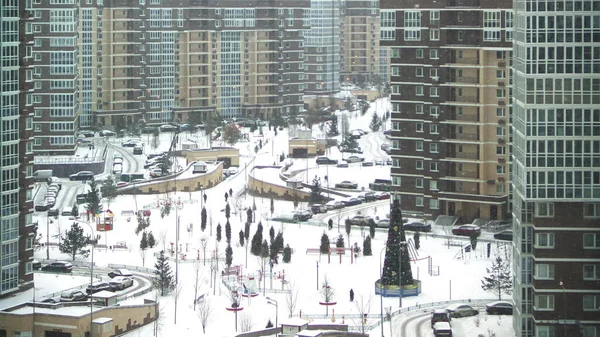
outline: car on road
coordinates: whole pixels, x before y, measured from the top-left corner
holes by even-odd
[[[372,161],[363,161],[362,164],[363,167],[369,167],[374,166],[374,162]]]
[[[93,144],[93,140],[85,138],[79,138],[78,140],[77,138],[77,143],[81,145],[88,145]]]
[[[94,131],[86,130],[80,130],[78,133],[79,135],[84,137],[87,138],[91,138],[95,136],[95,132]]]
[[[116,158],[113,159],[113,164],[123,164],[123,158],[118,157]]]
[[[346,180],[339,183],[335,184],[335,188],[355,189],[359,188],[357,183]]]
[[[334,165],[338,163],[338,161],[333,159],[328,158],[328,157],[321,156],[316,158],[316,163],[320,165],[327,165],[331,164]]]
[[[423,232],[427,232],[431,231],[431,224],[427,224],[420,222],[411,222],[413,223],[408,223],[403,225],[403,229],[405,230]]]
[[[143,153],[143,147],[141,146],[135,146],[132,151],[134,155],[142,155]]]
[[[455,318],[464,317],[475,316],[479,314],[479,311],[470,306],[471,305],[457,303],[459,304],[453,304],[447,307],[446,310],[450,316],[450,317]]]
[[[103,130],[99,132],[99,136],[102,137],[107,137],[114,136],[117,134],[113,131],[109,130]]]
[[[32,262],[32,268],[35,270],[40,270],[41,268],[41,262],[39,260],[35,260],[35,258]]]
[[[481,230],[479,226],[473,225],[461,225],[452,229],[452,234],[462,236],[478,236],[481,234]]]
[[[41,267],[42,272],[43,271],[54,272],[67,273],[71,273],[73,268],[72,264],[68,262],[58,261],[56,261]]]
[[[327,208],[325,205],[321,204],[315,204],[311,205],[311,211],[315,214],[321,213],[325,213],[327,212]]]
[[[339,147],[340,152],[353,153],[362,154],[363,152],[361,148],[359,147],[352,148],[343,146],[345,147]]]
[[[491,315],[512,315],[513,311],[513,305],[511,302],[505,301],[496,301],[485,305],[487,306],[486,307],[486,312]]]
[[[355,156],[351,156],[345,159],[344,159],[347,163],[351,163],[362,162],[365,160],[363,157]]]
[[[177,126],[169,124],[164,124],[159,127],[159,130],[162,132],[170,132],[175,131],[180,129]]]
[[[69,175],[69,180],[74,181],[91,180],[93,177],[94,179],[94,174],[90,171],[81,171],[74,174]]]
[[[143,144],[142,140],[140,139],[129,139],[129,140],[122,142],[121,145],[123,147],[129,147],[142,146]]]
[[[113,278],[113,279],[109,281],[110,290],[113,291],[117,291],[125,289],[132,286],[133,284],[133,278],[129,277],[118,276]]]
[[[301,209],[302,210],[297,210],[294,214],[294,218],[300,221],[308,221],[311,217],[312,219],[313,214],[311,210]]]
[[[381,219],[383,220],[379,220],[376,224],[377,227],[388,228],[390,225],[390,220],[388,219]]]
[[[438,322],[433,325],[433,332],[435,337],[451,337],[453,336],[451,327],[449,322]]]
[[[334,210],[344,208],[345,206],[343,202],[338,200],[333,200],[328,202],[324,205],[326,206],[328,210]]]
[[[115,174],[121,174],[123,171],[123,165],[118,163],[114,163],[116,164],[113,164],[112,173]]]
[[[49,216],[53,216],[57,217],[59,214],[59,210],[56,208],[52,208],[48,210],[47,215]]]
[[[391,198],[391,195],[389,193],[383,192],[379,192],[381,193],[377,193],[376,196],[377,200],[386,200]]]
[[[55,184],[59,185],[62,189],[62,183],[59,178],[55,176],[52,176],[48,178],[46,182],[47,182],[48,185]]]
[[[188,124],[183,124],[179,125],[179,130],[182,131],[193,131],[194,129],[192,125]]]
[[[155,178],[161,177],[165,175],[162,169],[160,168],[154,168],[150,170],[150,177]]]
[[[512,241],[513,237],[513,230],[508,229],[510,230],[505,230],[494,234],[494,238],[498,240]]]
[[[45,201],[41,202],[43,203],[36,204],[34,209],[39,212],[43,211],[47,211],[51,207],[49,203]]]
[[[68,302],[83,301],[87,301],[88,297],[88,295],[84,293],[80,290],[70,290],[62,293],[60,297],[60,302]]]
[[[434,325],[439,322],[445,322],[449,323],[451,319],[449,314],[446,310],[442,309],[436,309],[432,312],[431,321],[431,327],[433,328]]]
[[[90,285],[86,288],[86,293],[89,295],[102,291],[109,290],[111,290],[111,288],[108,282],[97,282]]]
[[[356,198],[348,198],[344,200],[343,199],[344,207],[346,207],[353,206],[362,204],[362,202],[360,199]]]
[[[348,168],[348,163],[344,162],[338,162],[337,165],[338,168]]]
[[[56,202],[56,198],[48,197],[43,201],[48,204],[49,208],[51,208],[55,206]]]
[[[369,216],[357,215],[350,219],[350,222],[353,224],[351,225],[362,226],[367,226],[374,220]]]
[[[131,277],[134,275],[127,269],[116,269],[108,273],[108,275],[110,278],[114,278],[119,276],[126,277]]]
[[[376,196],[374,192],[362,192],[356,197],[358,198],[362,201],[364,202],[368,202],[375,201],[377,200]]]

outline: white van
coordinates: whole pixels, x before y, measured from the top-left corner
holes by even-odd
[[[48,178],[52,177],[53,173],[53,170],[49,169],[50,170],[38,170],[34,172],[33,173],[33,177],[35,182],[43,182],[48,180]]]
[[[123,170],[122,164],[119,164],[117,163],[113,165],[113,169],[112,170],[113,174],[121,174]]]

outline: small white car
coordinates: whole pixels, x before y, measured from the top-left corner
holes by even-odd
[[[113,278],[113,279],[109,281],[109,285],[111,290],[114,291],[122,290],[132,286],[133,284],[133,279],[130,277],[118,276]]]

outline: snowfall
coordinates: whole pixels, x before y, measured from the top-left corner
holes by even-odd
[[[463,337],[492,336],[515,337],[511,316],[487,316],[484,304],[497,300],[496,296],[481,289],[481,281],[497,253],[509,258],[510,246],[493,242],[491,248],[491,257],[487,257],[486,244],[480,243],[475,251],[462,254],[460,246],[449,246],[443,229],[434,227],[432,232],[441,236],[421,235],[420,247],[411,264],[413,276],[421,281],[422,292],[419,296],[402,298],[402,312],[380,326],[378,316],[390,309],[393,313],[400,309],[399,298],[381,298],[375,294],[374,285],[379,278],[388,229],[378,229],[372,241],[372,256],[326,255],[307,253],[307,249],[318,249],[324,231],[333,243],[341,233],[345,242],[361,246],[367,232],[353,226],[348,240],[343,223],[344,219],[360,214],[382,218],[389,217],[389,200],[376,201],[313,217],[309,223],[290,224],[271,221],[271,200],[242,194],[249,172],[241,169],[239,174],[210,189],[205,190],[209,222],[205,231],[200,230],[201,192],[155,195],[119,196],[108,205],[114,214],[114,229],[109,232],[99,232],[101,243],[112,245],[123,241],[127,242],[128,250],[95,249],[94,264],[102,269],[113,263],[142,267],[142,255],[138,249],[141,236],[133,233],[137,223],[134,217],[129,222],[120,212],[129,210],[152,209],[150,228],[159,243],[146,253],[145,267],[154,268],[155,259],[153,254],[167,248],[176,241],[177,217],[179,217],[179,239],[185,259],[179,261],[178,277],[180,293],[175,311],[175,297],[171,295],[159,297],[161,310],[158,336],[189,336],[202,334],[200,319],[193,307],[195,270],[192,260],[199,256],[203,258],[202,241],[208,242],[207,259],[217,250],[220,257],[225,257],[225,194],[231,189],[234,195],[229,201],[231,205],[241,205],[245,208],[256,206],[256,218],[251,227],[250,239],[254,234],[258,222],[263,221],[263,237],[268,239],[270,227],[283,233],[284,240],[294,251],[289,264],[279,260],[261,281],[261,261],[239,245],[238,232],[244,229],[245,211],[239,212],[233,206],[230,221],[232,230],[233,266],[240,266],[242,279],[249,290],[255,289],[259,296],[242,299],[236,333],[235,314],[227,309],[231,306],[230,293],[223,281],[236,283],[235,277],[217,275],[216,289],[212,289],[210,261],[199,267],[201,280],[197,296],[203,295],[210,307],[211,316],[206,329],[206,336],[234,336],[250,327],[254,330],[264,329],[269,321],[283,323],[290,317],[302,317],[314,322],[334,322],[358,326],[362,323],[346,316],[364,312],[370,314],[366,324],[369,336],[433,336],[429,321],[431,310],[449,305],[446,301],[462,301],[479,309],[479,316],[451,320],[454,336]],[[241,154],[240,168],[273,164],[281,153],[288,153],[288,138],[293,131],[286,129],[275,134],[263,126],[263,136],[257,131],[250,135],[249,142],[236,144]],[[306,159],[293,159],[297,170],[308,168],[308,173],[300,175],[305,181],[328,176],[330,185],[346,180],[356,181],[361,189],[376,178],[391,179],[389,166],[364,167],[358,163],[345,168],[317,166],[313,157]],[[37,297],[89,282],[89,277],[35,275]],[[381,116],[389,107],[389,101],[380,98],[365,115],[355,112],[338,112],[339,117],[346,114],[350,129],[367,129],[374,112]],[[383,132],[368,133],[359,141],[367,161],[388,158],[379,146],[386,141]],[[157,204],[166,198],[181,202],[182,207],[161,218]],[[336,293],[327,315],[320,289],[326,281]],[[0,300],[0,309],[31,299],[31,290],[11,298]],[[274,200],[274,215],[293,213],[293,202]],[[153,323],[130,332],[128,336],[153,336]],[[287,290],[297,297],[295,309],[290,312],[286,294],[281,289]],[[50,258],[68,261],[69,257],[55,249],[50,249]],[[171,139],[161,138],[158,150],[167,150]],[[216,228],[219,223],[224,228],[221,242],[216,242]],[[326,153],[330,158],[341,159],[342,154],[334,148]],[[34,219],[46,224],[46,213],[35,213]],[[35,258],[46,259],[46,249],[35,252]],[[174,274],[176,269],[175,256],[170,256],[169,264]],[[329,231],[324,224],[331,218],[335,225]],[[321,137],[324,131],[315,125],[313,133]],[[254,148],[261,138],[264,147],[255,153]],[[59,229],[50,225],[50,236],[54,237]],[[46,237],[46,226],[40,226],[41,234]],[[355,294],[353,303],[349,298],[351,288]],[[194,141],[201,143],[205,137],[194,137]],[[150,293],[143,296],[153,299],[156,295]],[[413,233],[407,233],[407,239],[413,240]],[[301,203],[299,208],[307,208],[307,203]],[[277,180],[272,174],[268,181]],[[82,262],[90,259],[78,257]],[[219,270],[226,268],[221,263]],[[82,226],[89,233],[88,226]]]

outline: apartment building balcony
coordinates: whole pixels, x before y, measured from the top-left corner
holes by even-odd
[[[478,65],[479,63],[479,58],[468,57],[464,57],[460,58],[456,55],[454,54],[453,53],[448,61],[449,64],[466,65]]]
[[[459,122],[457,123],[464,122],[480,122],[478,113],[464,113],[460,114],[456,112],[451,112],[447,114],[446,115],[446,120],[443,122]]]
[[[460,152],[452,149],[446,153],[446,158],[450,159],[469,160],[479,160],[479,153],[477,152]]]
[[[463,84],[478,84],[479,82],[479,78],[474,76],[470,76],[466,77],[464,76],[460,77],[453,75],[452,75],[449,80],[448,82],[450,83]]]
[[[454,130],[447,130],[447,132],[441,136],[445,140],[453,140],[471,142],[478,142],[479,140],[479,134],[477,133],[471,133],[457,132]]]
[[[471,179],[478,179],[480,174],[476,171],[466,171],[462,170],[460,171],[456,169],[456,164],[452,165],[451,164],[448,170],[447,169],[446,177],[444,178]]]
[[[460,104],[461,103],[479,103],[479,97],[476,95],[472,96],[462,95],[463,96],[455,95],[451,95],[448,100],[448,102]]]

